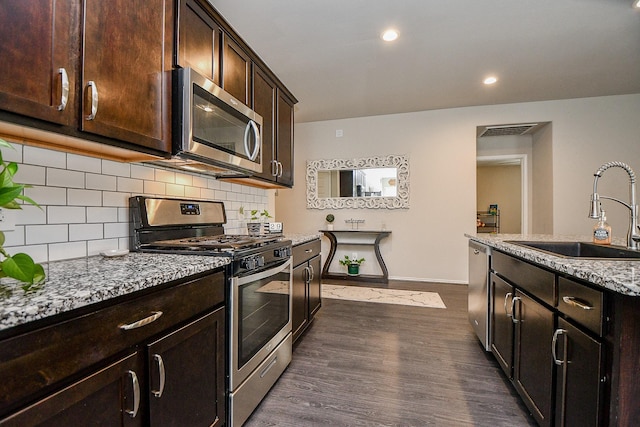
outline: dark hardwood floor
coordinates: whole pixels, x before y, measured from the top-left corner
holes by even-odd
[[[467,286],[443,284],[391,281],[389,285],[357,284],[352,285],[438,292],[448,309],[438,309],[325,299],[314,323],[294,348],[293,360],[291,364],[245,425],[249,427],[262,426],[488,426],[536,426],[491,355],[484,352],[467,321]],[[349,282],[338,281],[330,283],[344,284]]]

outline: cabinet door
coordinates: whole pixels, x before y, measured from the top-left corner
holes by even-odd
[[[601,412],[603,395],[602,391],[603,353],[602,344],[592,338],[560,317],[558,321],[555,344],[557,389],[556,393],[555,422],[556,427],[585,427],[601,425]]]
[[[309,321],[308,313],[307,279],[309,272],[307,261],[293,269],[292,305],[292,323],[293,337],[294,341],[300,336]]]
[[[262,172],[255,176],[275,182],[277,173],[276,152],[274,144],[275,136],[276,86],[274,82],[261,69],[254,65],[253,74],[253,110],[263,118],[262,132]]]
[[[140,400],[140,388],[144,386],[143,372],[144,362],[139,353],[134,353],[102,369],[14,414],[0,421],[0,425],[21,427],[32,426],[62,427],[77,426],[142,426],[145,409],[144,404]]]
[[[308,291],[309,299],[308,303],[309,307],[309,319],[311,320],[315,314],[321,307],[321,256],[317,256],[309,261],[309,266],[311,270],[311,278],[308,285]]]
[[[2,0],[0,4],[0,58],[2,58],[2,72],[0,72],[0,108],[5,110],[48,121],[68,125],[75,119],[76,111],[74,106],[78,51],[78,23],[79,9],[77,0]]]
[[[294,142],[293,123],[294,105],[292,101],[280,91],[278,91],[277,104],[277,135],[276,158],[280,165],[280,171],[277,178],[277,182],[281,184],[289,187],[293,186],[293,178],[294,174],[293,165],[293,152]]]
[[[551,346],[554,330],[554,316],[553,312],[520,291],[516,291],[516,302],[513,315],[515,324],[514,361],[514,386],[540,426],[551,426],[553,382],[553,362],[551,356],[552,351]]]
[[[219,70],[221,29],[209,15],[198,0],[180,0],[178,4],[178,18],[177,41],[175,49],[176,55],[176,61],[175,65],[184,68],[189,67],[218,84],[220,84],[220,74]]]
[[[243,51],[241,47],[232,40],[228,35],[223,34],[223,52],[222,75],[222,88],[247,106],[251,106],[250,92],[251,78],[251,60],[247,53]]]
[[[491,305],[491,325],[492,329],[491,338],[491,350],[502,368],[510,379],[513,375],[513,336],[514,332],[511,309],[511,303],[514,296],[514,288],[499,277],[492,273],[490,276],[491,284],[491,293],[493,297],[493,301]]]
[[[224,424],[225,418],[225,312],[222,308],[204,316],[168,335],[148,345],[150,426],[218,426]]]
[[[171,16],[172,2],[163,0],[84,0],[82,86],[83,90],[82,105],[81,130],[143,146],[168,152],[170,148],[169,127],[170,120],[169,111],[170,78],[169,67],[165,71],[164,61],[165,13]]]

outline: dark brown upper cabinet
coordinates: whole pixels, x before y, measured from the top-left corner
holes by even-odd
[[[0,109],[59,124],[69,125],[75,121],[77,111],[74,104],[76,98],[77,60],[78,31],[79,9],[78,1],[72,0],[2,0],[0,5],[0,56],[2,63],[2,72],[0,72]]]
[[[170,142],[170,67],[165,67],[165,24],[170,34],[173,24],[172,18],[165,21],[165,15],[173,12],[173,2],[166,0],[115,0],[107,2],[100,0],[84,0],[82,59],[82,75],[81,130],[131,143],[169,152]]]
[[[224,33],[223,38],[222,82],[222,88],[247,106],[251,107],[251,58],[232,38]]]
[[[196,0],[179,0],[178,5],[175,54],[175,65],[184,68],[190,67],[220,86],[220,80],[221,29],[218,24],[212,19],[210,7]]]
[[[278,173],[276,179],[279,184],[289,187],[293,187],[293,178],[294,132],[294,106],[295,102],[282,91],[278,89],[277,104],[277,159],[280,171]]]
[[[257,66],[253,67],[253,110],[263,118],[263,125],[261,130],[262,144],[262,173],[255,176],[268,180],[274,180],[278,173],[277,156],[276,148],[274,144],[275,140],[276,93],[277,91],[277,86],[269,76]]]

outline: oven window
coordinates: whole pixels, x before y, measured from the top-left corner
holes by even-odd
[[[238,355],[238,367],[242,367],[247,362],[273,337],[289,322],[289,303],[290,299],[289,288],[290,272],[286,270],[273,276],[240,286],[238,293],[238,340],[239,344]]]
[[[194,140],[206,145],[214,147],[233,155],[248,159],[244,144],[244,137],[248,119],[199,87],[194,85],[192,116],[192,128]],[[248,133],[249,140],[248,146],[253,148],[257,142],[254,133]]]

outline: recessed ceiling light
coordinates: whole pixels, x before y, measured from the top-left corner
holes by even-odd
[[[640,0],[634,0],[633,3],[633,7],[636,8],[640,9]]]
[[[489,85],[493,84],[497,82],[497,78],[493,76],[491,76],[486,78],[485,78],[483,82],[485,85]]]
[[[384,31],[381,36],[382,39],[389,42],[397,39],[399,34],[398,33],[398,32],[392,29],[387,29],[389,30]]]

